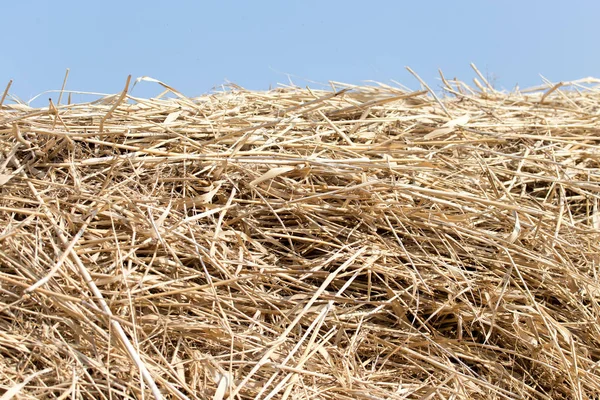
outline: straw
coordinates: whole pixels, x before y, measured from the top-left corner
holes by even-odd
[[[235,85],[193,99],[154,78],[141,77],[135,83],[158,84],[165,94],[156,98],[137,98],[129,92],[130,77],[121,93],[83,103],[34,108],[13,102],[6,89],[0,115],[0,398],[177,399],[587,399],[600,397],[600,214],[597,207],[600,194],[600,87],[594,78],[545,84],[529,90],[506,92],[495,89],[474,66],[481,88],[442,76],[444,93],[435,92],[413,71],[426,90],[416,92],[383,84],[360,86],[332,82],[332,91],[285,86],[268,91],[249,91]]]

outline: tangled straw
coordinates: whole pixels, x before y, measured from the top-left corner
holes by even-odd
[[[108,398],[356,399],[453,398],[476,399],[585,399],[600,395],[600,289],[598,273],[600,257],[600,91],[593,79],[547,85],[527,91],[498,92],[481,77],[475,90],[462,82],[443,80],[445,96],[384,85],[362,87],[332,83],[332,91],[284,87],[263,93],[235,87],[192,99],[163,84],[166,93],[154,99],[136,98],[125,92],[92,102],[35,108],[1,99],[0,122],[0,398]]]

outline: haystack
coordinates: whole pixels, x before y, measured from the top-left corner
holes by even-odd
[[[155,98],[136,98],[127,87],[122,93],[72,105],[64,92],[60,101],[36,109],[2,96],[0,119],[0,399],[152,399],[588,399],[600,397],[600,89],[594,79],[543,85],[526,91],[499,92],[481,78],[473,85],[442,79],[443,93],[378,84],[359,87],[332,82],[330,89],[313,90],[290,86],[262,92],[231,86],[193,99],[160,82],[166,91]]]

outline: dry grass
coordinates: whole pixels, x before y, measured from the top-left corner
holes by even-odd
[[[592,79],[521,92],[499,93],[484,82],[475,90],[460,82],[445,82],[445,97],[381,85],[357,87],[333,83],[331,92],[288,87],[260,93],[235,87],[198,98],[187,98],[166,86],[173,98],[140,99],[124,93],[93,102],[36,109],[4,99],[0,116],[0,398],[115,399],[119,398],[346,399],[585,399],[600,397],[600,289],[598,272],[600,257],[600,90]]]

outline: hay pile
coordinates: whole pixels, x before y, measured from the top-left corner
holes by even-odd
[[[124,93],[87,103],[33,108],[3,99],[0,120],[0,393],[4,398],[116,399],[120,398],[241,399],[584,399],[600,397],[600,212],[600,91],[591,79],[519,92],[501,93],[483,83],[477,90],[457,81],[444,81],[445,96],[383,85],[357,87],[333,83],[330,91],[286,87],[262,93],[234,87],[197,98],[187,98],[165,85],[165,96],[145,100]]]

